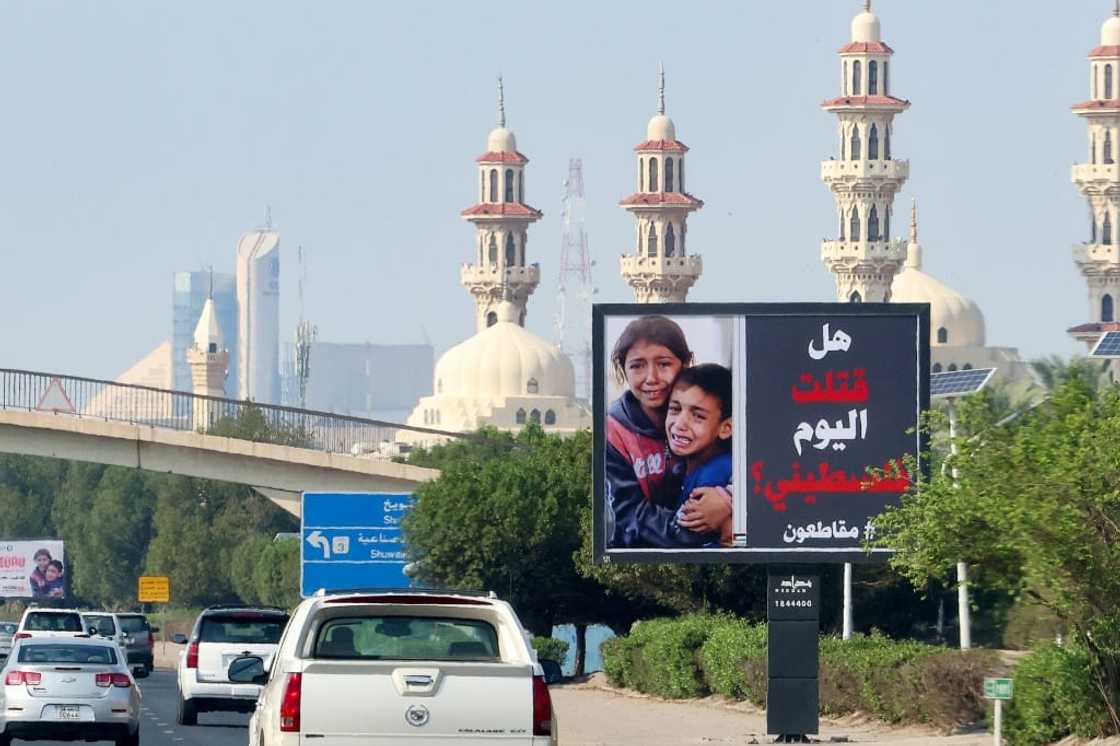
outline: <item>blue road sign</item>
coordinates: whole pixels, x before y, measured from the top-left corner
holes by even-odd
[[[301,561],[301,593],[305,598],[321,588],[332,590],[367,588],[408,588],[411,582],[403,572],[408,559],[400,521],[414,503],[410,493],[348,493],[304,492],[302,498]]]

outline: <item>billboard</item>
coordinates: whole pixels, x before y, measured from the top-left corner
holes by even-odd
[[[67,594],[67,580],[63,541],[54,539],[32,540],[0,542],[0,598],[65,599]]]
[[[865,550],[865,540],[874,536],[874,518],[909,489],[912,479],[902,460],[924,450],[917,420],[929,403],[929,308],[924,304],[600,304],[594,308],[595,418],[595,557],[624,562],[789,562],[868,561],[885,556],[887,549]]]

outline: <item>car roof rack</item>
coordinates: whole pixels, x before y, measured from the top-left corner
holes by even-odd
[[[493,591],[486,591],[474,589],[425,588],[373,587],[358,587],[360,588],[330,589],[320,588],[314,592],[313,597],[369,593],[446,596],[447,595],[456,595],[497,599],[497,594]]]
[[[277,606],[246,604],[214,604],[204,608],[203,613],[210,611],[233,610],[248,610],[271,611],[281,612],[286,614],[289,610]]]

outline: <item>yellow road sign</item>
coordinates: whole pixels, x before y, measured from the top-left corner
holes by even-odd
[[[138,578],[138,601],[141,603],[169,603],[170,599],[170,585],[169,578],[165,576],[142,576]]]

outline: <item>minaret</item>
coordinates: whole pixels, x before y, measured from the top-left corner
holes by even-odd
[[[841,301],[864,302],[889,302],[892,279],[905,260],[906,251],[904,243],[890,241],[890,222],[894,197],[909,176],[909,161],[893,159],[891,144],[894,116],[909,108],[909,103],[890,94],[890,59],[894,51],[881,40],[879,19],[871,12],[870,0],[866,0],[863,11],[851,23],[851,41],[839,50],[841,61],[841,96],[824,102],[821,108],[838,116],[839,158],[822,162],[822,179],[830,188],[836,201],[839,227],[838,238],[822,242],[821,259],[835,277],[838,297]]]
[[[689,213],[703,206],[702,202],[685,191],[684,162],[688,147],[676,139],[674,122],[665,114],[664,70],[659,67],[657,114],[649,120],[645,141],[636,146],[638,166],[637,192],[621,201],[621,205],[635,217],[635,251],[620,258],[622,276],[633,289],[637,303],[684,302],[689,291],[702,272],[702,261],[700,255],[687,255],[686,224]]]
[[[229,357],[217,318],[212,293],[206,301],[194,333],[194,343],[185,354],[191,370],[192,392],[197,396],[224,398]],[[194,399],[193,411],[195,430],[204,431],[214,424],[220,413],[217,403],[204,399]]]
[[[475,159],[479,165],[479,183],[478,202],[460,214],[476,228],[476,261],[461,268],[461,282],[475,298],[477,330],[481,331],[497,322],[496,306],[503,300],[503,286],[508,286],[509,299],[518,309],[518,323],[524,327],[527,300],[539,283],[539,264],[526,264],[527,227],[542,217],[542,213],[525,203],[524,170],[529,158],[518,152],[514,133],[506,128],[503,83],[499,76],[497,127],[488,134],[487,152]]]
[[[1116,304],[1120,294],[1120,169],[1116,162],[1120,145],[1120,2],[1116,3],[1112,16],[1101,26],[1100,45],[1089,54],[1091,99],[1072,107],[1074,113],[1084,118],[1088,126],[1088,162],[1073,165],[1072,180],[1087,199],[1089,210],[1088,241],[1074,246],[1074,260],[1087,281],[1090,323],[1070,329],[1071,335],[1092,345],[1104,329],[1099,325],[1116,321]]]

